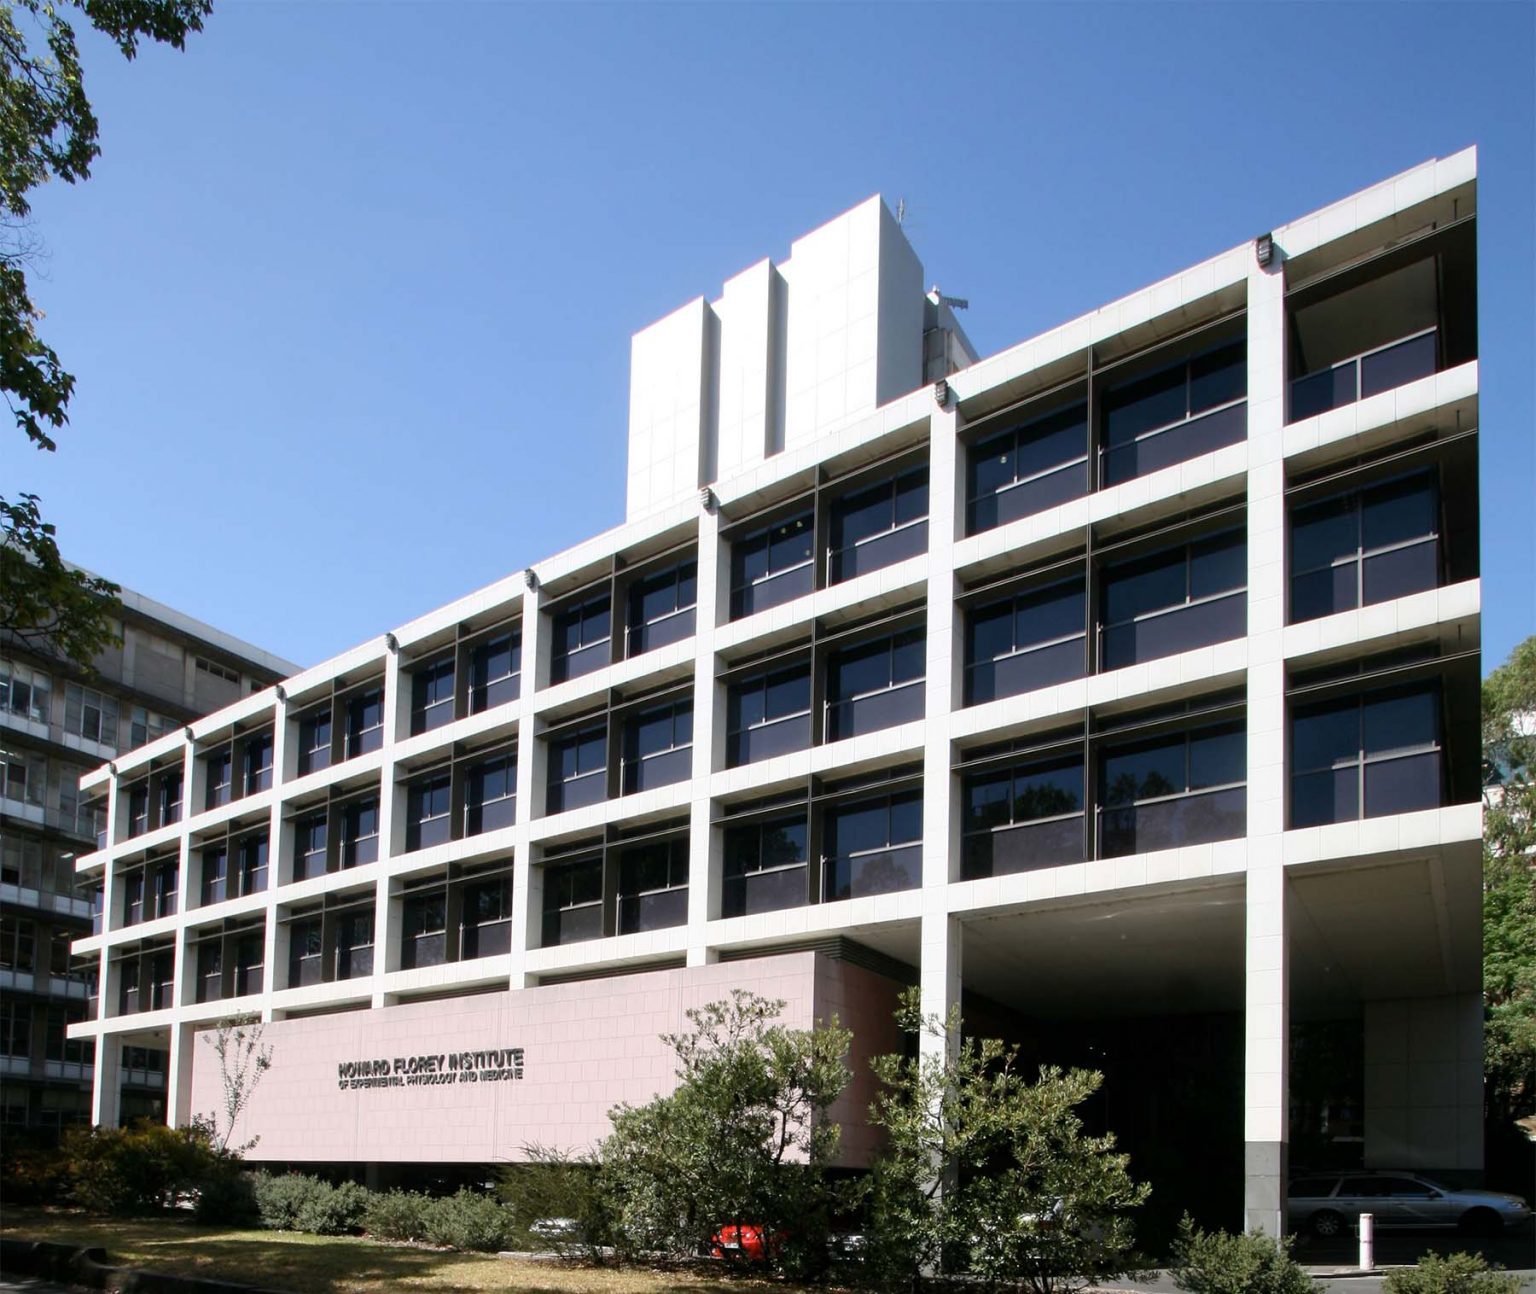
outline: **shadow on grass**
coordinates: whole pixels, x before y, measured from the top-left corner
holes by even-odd
[[[723,1294],[755,1294],[772,1289],[775,1294],[792,1294],[793,1286],[725,1273],[586,1267],[573,1262],[499,1259],[491,1255],[433,1250],[361,1239],[200,1226],[181,1216],[131,1219],[103,1219],[69,1211],[8,1209],[1,1229],[6,1235],[106,1249],[110,1264],[173,1274],[243,1282],[295,1294],[376,1294],[397,1289],[429,1291],[433,1294],[481,1294],[485,1291],[517,1291],[523,1294]]]

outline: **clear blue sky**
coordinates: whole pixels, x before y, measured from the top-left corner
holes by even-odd
[[[48,337],[80,380],[69,426],[52,456],[0,441],[2,488],[40,492],[68,556],[126,585],[309,665],[622,520],[629,335],[874,192],[907,199],[909,232],[931,279],[972,302],[965,326],[987,355],[1425,159],[1480,146],[1484,648],[1490,668],[1536,626],[1536,348],[1533,169],[1536,158],[1536,7],[1531,4],[621,5],[223,3],[183,53],[148,50],[132,65],[88,40],[88,89],[102,123],[103,154],[88,184],[50,187],[35,206],[51,254],[37,291]]]

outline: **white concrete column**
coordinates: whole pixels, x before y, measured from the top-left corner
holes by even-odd
[[[944,1020],[960,1000],[961,928],[948,912],[948,888],[956,867],[957,817],[954,804],[950,720],[954,700],[956,607],[953,550],[958,535],[957,508],[959,473],[956,415],[951,408],[934,408],[930,419],[929,562],[927,605],[923,829],[923,908],[920,938],[920,991],[923,1016]],[[946,1056],[946,1039],[923,1034],[920,1041],[921,1056]]]
[[[101,932],[103,936],[117,924],[116,906],[117,896],[113,864],[111,860],[116,837],[119,815],[122,810],[121,779],[114,769],[109,776],[106,837],[107,843],[107,859],[102,868],[102,891]],[[98,956],[97,1020],[104,1020],[110,1015],[108,999],[109,975],[109,959],[107,947],[103,946]]]
[[[172,1127],[186,1127],[195,1112],[191,1108],[192,1073],[196,1038],[194,1025],[174,1022],[170,1028],[170,1042],[166,1074],[166,1123]],[[211,1110],[199,1113],[212,1114]]]
[[[280,965],[280,957],[286,957],[286,943],[279,940],[278,905],[277,896],[290,843],[285,834],[283,800],[286,782],[296,764],[289,753],[289,705],[283,690],[278,688],[274,707],[273,796],[268,825],[268,871],[264,911],[264,966],[265,984],[264,1003],[270,1003],[272,992],[286,985],[286,965]],[[262,1020],[272,1020],[272,1008],[265,1004],[262,1009]]]
[[[1245,1142],[1245,1225],[1276,1236],[1284,1233],[1288,1137],[1289,972],[1287,890],[1282,854],[1286,793],[1285,673],[1283,656],[1286,592],[1283,432],[1285,399],[1285,329],[1284,278],[1279,256],[1267,270],[1252,263],[1248,284],[1248,420],[1249,424],[1248,529],[1247,827],[1244,1132]]]
[[[714,646],[715,630],[722,617],[720,516],[718,506],[702,507],[698,531],[698,559],[695,657],[692,771],[689,840],[689,878],[687,964],[694,967],[717,959],[707,940],[708,923],[719,912],[720,853],[711,824],[710,776],[723,762],[717,755],[723,734]]]
[[[117,1127],[119,1123],[121,1086],[120,1069],[122,1042],[119,1034],[103,1033],[97,1037],[92,1081],[91,1120],[93,1127]]]
[[[518,705],[517,772],[517,817],[514,835],[514,852],[509,987],[514,990],[528,986],[528,977],[525,968],[526,953],[532,944],[531,915],[539,909],[533,904],[535,888],[542,894],[542,886],[535,886],[531,863],[531,827],[536,807],[541,804],[545,767],[541,743],[537,740],[534,708],[539,676],[537,663],[544,652],[541,598],[537,589],[525,587],[522,599],[521,628],[521,672]]]
[[[926,605],[925,717],[922,884],[925,898],[925,913],[947,913],[948,883],[956,876],[958,835],[953,786],[950,723],[955,700],[956,656],[956,586],[953,551],[958,536],[957,503],[960,488],[956,418],[952,401],[949,409],[934,408],[930,419],[929,554]]]
[[[390,903],[391,883],[388,862],[393,855],[396,840],[395,813],[400,797],[396,793],[396,767],[394,752],[399,735],[408,730],[401,725],[407,721],[402,712],[409,709],[409,703],[403,692],[410,682],[402,673],[398,645],[386,651],[385,664],[383,725],[387,736],[379,790],[379,842],[380,874],[375,884],[372,1003],[375,1008],[388,1004],[383,980],[391,965],[390,951],[398,945],[398,934]]]

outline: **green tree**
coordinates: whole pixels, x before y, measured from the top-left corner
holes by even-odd
[[[65,12],[72,7],[132,60],[143,38],[182,48],[187,34],[200,30],[212,0],[75,0],[71,6],[48,0],[17,0],[0,4],[0,385],[19,430],[40,450],[55,450],[54,434],[66,426],[75,380],[38,330],[42,314],[32,299],[26,275],[40,248],[31,224],[31,191],[51,178],[73,183],[89,178],[91,162],[100,154],[98,124],[86,94],[75,30]],[[22,494],[13,501],[0,496],[0,628],[35,646],[47,646],[85,666],[115,636],[111,625],[117,586],[70,569],[59,560],[53,526],[41,520],[36,495]]]
[[[1038,1294],[1078,1290],[1135,1266],[1131,1211],[1145,1201],[1150,1189],[1131,1180],[1127,1156],[1115,1151],[1114,1137],[1087,1135],[1077,1108],[1101,1086],[1099,1073],[1042,1066],[1032,1082],[1021,1071],[1017,1048],[999,1040],[964,1037],[958,1010],[945,1021],[922,1017],[915,989],[905,996],[898,1015],[904,1031],[942,1040],[942,1048],[915,1057],[894,1054],[875,1059],[873,1069],[885,1087],[870,1112],[889,1140],[872,1173],[869,1238],[864,1253],[872,1281],[886,1288],[915,1288],[926,1270],[965,1267],[991,1285],[1010,1285]]]
[[[687,1012],[692,1030],[664,1037],[678,1061],[676,1090],[639,1107],[623,1105],[610,1112],[614,1131],[600,1146],[601,1177],[617,1239],[627,1248],[691,1255],[705,1248],[722,1226],[762,1226],[771,1238],[767,1261],[804,1277],[825,1268],[830,1224],[841,1197],[827,1170],[837,1150],[840,1128],[826,1116],[851,1077],[845,1060],[852,1035],[834,1021],[809,1030],[795,1030],[777,1022],[785,1004],[736,989],[730,999]]]
[[[221,1086],[221,1107],[218,1112],[204,1118],[209,1137],[219,1153],[240,1156],[256,1146],[259,1136],[231,1150],[229,1143],[239,1117],[247,1108],[262,1077],[272,1064],[273,1049],[270,1044],[263,1045],[264,1024],[258,1014],[245,1014],[221,1019],[210,1034],[204,1034],[203,1041],[210,1045],[219,1062]]]
[[[1536,636],[1519,643],[1506,663],[1491,673],[1483,685],[1482,718],[1485,783],[1483,922],[1484,946],[1485,1062],[1491,1112],[1501,1124],[1536,1112]]]

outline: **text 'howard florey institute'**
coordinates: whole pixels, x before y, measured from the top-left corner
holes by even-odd
[[[524,1048],[516,1047],[342,1061],[338,1065],[338,1086],[340,1090],[522,1080],[524,1076]]]

